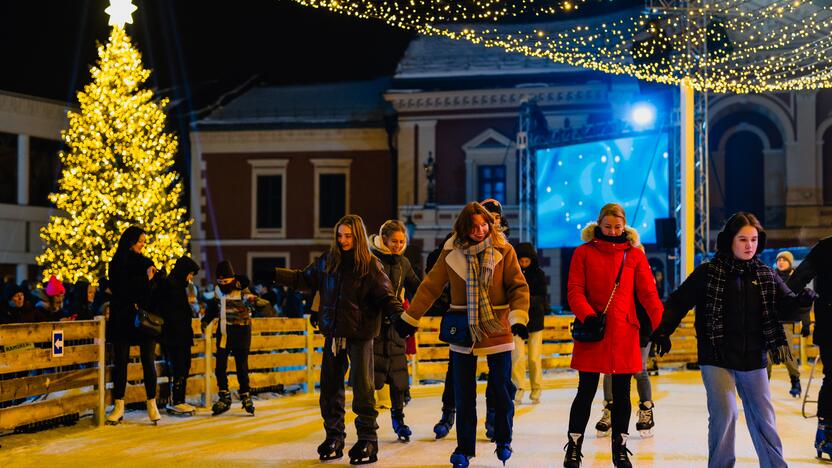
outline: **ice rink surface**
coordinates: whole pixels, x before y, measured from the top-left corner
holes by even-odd
[[[324,437],[316,395],[266,396],[255,401],[257,408],[255,417],[245,414],[236,399],[232,411],[212,418],[208,409],[201,409],[193,418],[178,418],[164,414],[159,426],[150,425],[145,411],[129,411],[120,426],[94,428],[88,416],[72,427],[62,427],[38,433],[12,435],[0,438],[0,467],[73,466],[91,468],[118,466],[155,467],[169,466],[186,467],[264,466],[303,467],[319,465],[316,448]],[[698,371],[663,371],[660,376],[652,378],[655,403],[655,436],[642,440],[635,429],[636,394],[633,383],[634,412],[631,422],[630,450],[635,467],[701,467],[707,464],[707,413],[704,388]],[[569,409],[577,383],[577,374],[571,371],[546,374],[542,401],[540,405],[522,404],[516,410],[513,447],[515,452],[507,467],[562,467]],[[449,466],[448,459],[455,446],[455,431],[444,440],[435,441],[432,429],[440,415],[442,385],[414,387],[412,400],[405,410],[406,422],[414,432],[410,443],[397,442],[390,425],[390,410],[381,410],[379,416],[379,462],[372,466],[417,467]],[[788,396],[788,378],[785,369],[776,367],[771,385],[772,400],[777,413],[777,424],[790,467],[819,466],[813,447],[816,419],[803,419],[800,400]],[[584,445],[584,467],[610,467],[610,439],[595,437],[594,425],[601,413],[602,392],[599,387]],[[485,437],[482,421],[485,409],[484,386],[482,382],[479,387],[477,458],[472,459],[472,467],[502,467],[493,452],[495,447]],[[737,466],[754,467],[759,466],[741,410],[737,428]],[[347,449],[356,441],[348,394],[347,427]],[[346,457],[326,464],[330,466],[349,466]],[[809,368],[803,368],[801,380],[805,389]],[[815,396],[818,379],[813,382]],[[814,413],[815,404],[808,407]]]

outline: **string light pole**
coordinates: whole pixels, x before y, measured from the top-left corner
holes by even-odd
[[[179,203],[183,189],[179,174],[172,169],[178,145],[176,135],[165,131],[165,110],[168,100],[154,101],[153,91],[139,88],[150,77],[150,71],[143,68],[140,54],[133,46],[123,26],[132,22],[131,14],[137,9],[129,0],[112,0],[106,11],[110,16],[111,31],[108,42],[98,48],[99,61],[91,69],[92,81],[77,94],[81,112],[68,111],[69,127],[62,132],[62,138],[68,149],[59,153],[62,169],[58,192],[48,197],[63,214],[53,216],[40,233],[45,245],[43,253],[36,259],[47,279],[52,275],[72,284],[83,278],[94,284],[106,273],[106,266],[112,258],[121,232],[131,225],[138,225],[147,232],[147,244],[143,252],[159,267],[172,268],[174,261],[186,253],[191,221]]]

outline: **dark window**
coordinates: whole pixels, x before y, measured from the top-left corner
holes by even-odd
[[[0,203],[12,204],[17,203],[17,135],[5,133],[0,133],[0,168],[3,168],[0,172]]]
[[[282,175],[264,175],[257,177],[257,228],[274,229],[279,229],[283,227],[282,220],[283,198],[283,179]]]
[[[60,175],[60,163],[58,153],[63,147],[60,141],[36,138],[32,137],[30,141],[30,169],[29,204],[35,206],[54,206],[47,197],[51,193],[57,192]]]
[[[252,276],[251,280],[254,285],[254,283],[271,284],[274,280],[275,268],[287,268],[285,257],[252,257]]]
[[[504,165],[480,165],[478,168],[478,198],[481,200],[492,198],[498,200],[501,204],[505,204],[506,198],[506,169]]]
[[[337,223],[346,213],[346,174],[319,174],[319,228],[333,228]]]

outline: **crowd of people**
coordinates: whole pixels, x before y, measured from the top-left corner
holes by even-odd
[[[476,454],[477,360],[484,356],[488,365],[485,427],[498,459],[504,463],[511,457],[515,407],[528,392],[531,404],[541,401],[543,321],[549,310],[547,282],[532,244],[510,244],[500,202],[490,200],[465,204],[446,239],[429,255],[425,273],[417,272],[403,254],[408,243],[404,224],[389,219],[370,237],[361,217],[347,214],[336,224],[330,248],[304,269],[276,268],[273,282],[252,285],[225,259],[214,267],[215,284],[200,292],[192,283],[201,268],[188,257],[181,257],[168,275],[142,254],[147,235],[137,226],[123,231],[107,277],[97,287],[83,282],[69,286],[51,277],[42,290],[7,282],[0,313],[2,323],[89,319],[100,314],[107,318],[107,338],[113,348],[113,405],[106,422],[117,425],[123,418],[129,347],[140,347],[149,419],[154,423],[161,418],[156,404],[155,343],[161,341],[172,376],[170,414],[193,414],[194,410],[184,399],[193,341],[192,318],[201,317],[203,327],[217,319],[216,375],[219,393],[211,411],[217,416],[229,410],[232,402],[227,375],[227,358],[234,356],[242,410],[255,414],[247,372],[253,316],[307,316],[324,336],[319,402],[326,437],[317,449],[320,460],[341,459],[345,446],[345,378],[348,368],[358,442],[348,451],[351,465],[378,461],[377,391],[389,387],[392,426],[399,440],[407,442],[412,434],[403,417],[409,394],[406,339],[415,334],[424,315],[442,315],[439,338],[451,347],[439,421],[433,429],[438,440],[456,426],[457,445],[449,460],[454,467],[465,468]],[[698,357],[707,398],[709,467],[734,466],[734,435],[738,414],[736,395],[742,400],[747,423],[761,466],[786,467],[768,386],[771,364],[787,364],[792,381],[792,395],[800,395],[799,375],[790,347],[798,321],[805,337],[809,332],[808,311],[816,303],[814,338],[823,359],[830,353],[826,316],[830,305],[832,240],[822,240],[796,269],[790,252],[779,253],[776,270],[759,260],[766,243],[765,230],[753,214],[740,212],[728,219],[719,234],[715,256],[699,266],[664,302],[637,232],[628,224],[624,208],[614,203],[603,207],[595,223],[588,224],[572,257],[567,282],[569,308],[575,316],[571,368],[578,371],[577,390],[568,416],[564,468],[581,467],[584,436],[599,383],[604,382],[603,418],[595,425],[599,436],[611,436],[612,461],[616,467],[632,467],[628,443],[631,414],[631,380],[636,378],[639,400],[637,429],[646,437],[652,435],[654,402],[645,363],[651,351],[664,356],[672,348],[671,336],[690,309],[697,309],[695,325]],[[832,372],[824,370],[816,445],[818,456],[832,454]],[[154,313],[165,319],[159,330],[154,329]],[[805,288],[814,279],[814,290]],[[526,386],[526,363],[530,385]]]

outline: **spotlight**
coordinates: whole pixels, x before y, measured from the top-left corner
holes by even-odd
[[[648,103],[637,103],[632,108],[630,114],[630,120],[635,128],[648,128],[652,126],[656,118],[656,110],[654,106]]]

